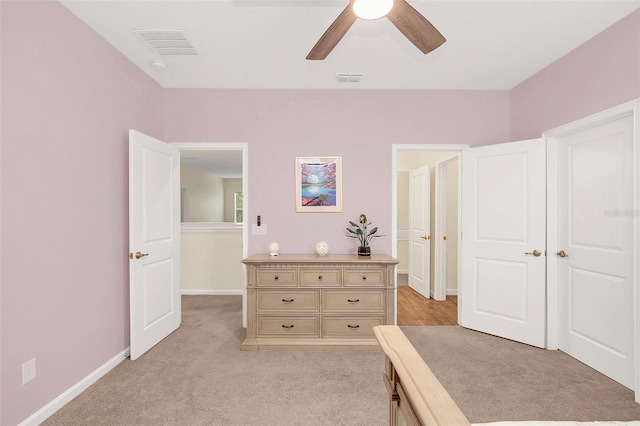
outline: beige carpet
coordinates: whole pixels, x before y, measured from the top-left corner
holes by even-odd
[[[42,424],[48,425],[388,425],[388,412],[386,391],[382,382],[383,356],[378,352],[316,352],[276,351],[245,352],[238,350],[245,331],[241,328],[241,298],[237,296],[183,296],[183,324],[178,330],[136,361],[125,361]],[[640,405],[634,403],[632,392],[560,352],[541,350],[456,327],[402,327],[407,335],[473,423],[503,420],[621,420],[640,419]]]
[[[183,296],[183,322],[179,329],[136,361],[125,361],[47,420],[44,425],[324,425],[384,425],[387,420],[386,391],[382,383],[383,355],[377,352],[315,352],[239,351],[245,330],[241,327],[241,296]]]
[[[537,348],[455,326],[435,327],[402,327],[404,332],[466,416],[473,422],[487,422],[504,420],[605,421],[640,420],[640,404],[634,403],[634,392],[560,351],[551,351]]]

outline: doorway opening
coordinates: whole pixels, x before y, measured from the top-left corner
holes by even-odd
[[[243,266],[240,261],[247,256],[248,238],[247,225],[242,219],[248,205],[248,145],[244,143],[173,143],[180,150],[181,180],[181,278],[182,294],[194,294],[243,295],[243,319],[246,307],[244,302],[245,276]]]
[[[460,163],[460,151],[468,145],[413,145],[393,145],[392,160],[393,193],[392,198],[392,255],[398,259],[396,299],[396,324],[401,325],[454,325],[458,323],[458,294],[460,193],[459,189]]]

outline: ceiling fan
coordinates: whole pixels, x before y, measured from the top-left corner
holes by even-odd
[[[405,0],[351,0],[346,7],[321,37],[307,56],[306,60],[324,60],[358,18],[369,19],[377,19],[385,16],[419,49],[426,54],[443,44],[446,40],[435,27]],[[374,3],[387,3],[385,7],[377,14],[366,16],[361,12],[359,8]]]

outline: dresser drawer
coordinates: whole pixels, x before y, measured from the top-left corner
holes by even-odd
[[[384,286],[384,269],[345,269],[344,274],[344,286]]]
[[[384,313],[386,305],[385,302],[385,290],[349,290],[343,289],[339,290],[322,290],[322,312],[361,312]]]
[[[338,268],[329,268],[325,269],[315,268],[300,268],[300,286],[317,287],[322,287],[329,286],[336,287],[341,286],[341,270]]]
[[[293,287],[297,286],[297,268],[287,268],[279,269],[258,267],[256,270],[256,285],[259,287],[269,286],[270,287],[276,286],[289,287]]]
[[[319,337],[319,320],[317,316],[280,316],[276,317],[268,316],[258,316],[257,327],[257,333],[258,337],[274,336],[311,337]]]
[[[319,294],[317,290],[258,290],[257,299],[257,308],[258,312],[267,312],[271,311],[282,312],[295,311],[318,312],[319,308]]]
[[[357,337],[364,337],[369,338],[373,335],[373,326],[384,325],[384,320],[383,316],[335,316],[324,316],[322,322],[322,337],[336,337],[340,338]]]

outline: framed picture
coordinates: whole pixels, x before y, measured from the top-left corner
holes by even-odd
[[[296,208],[296,212],[342,212],[342,161],[341,157],[296,157],[295,164]]]

